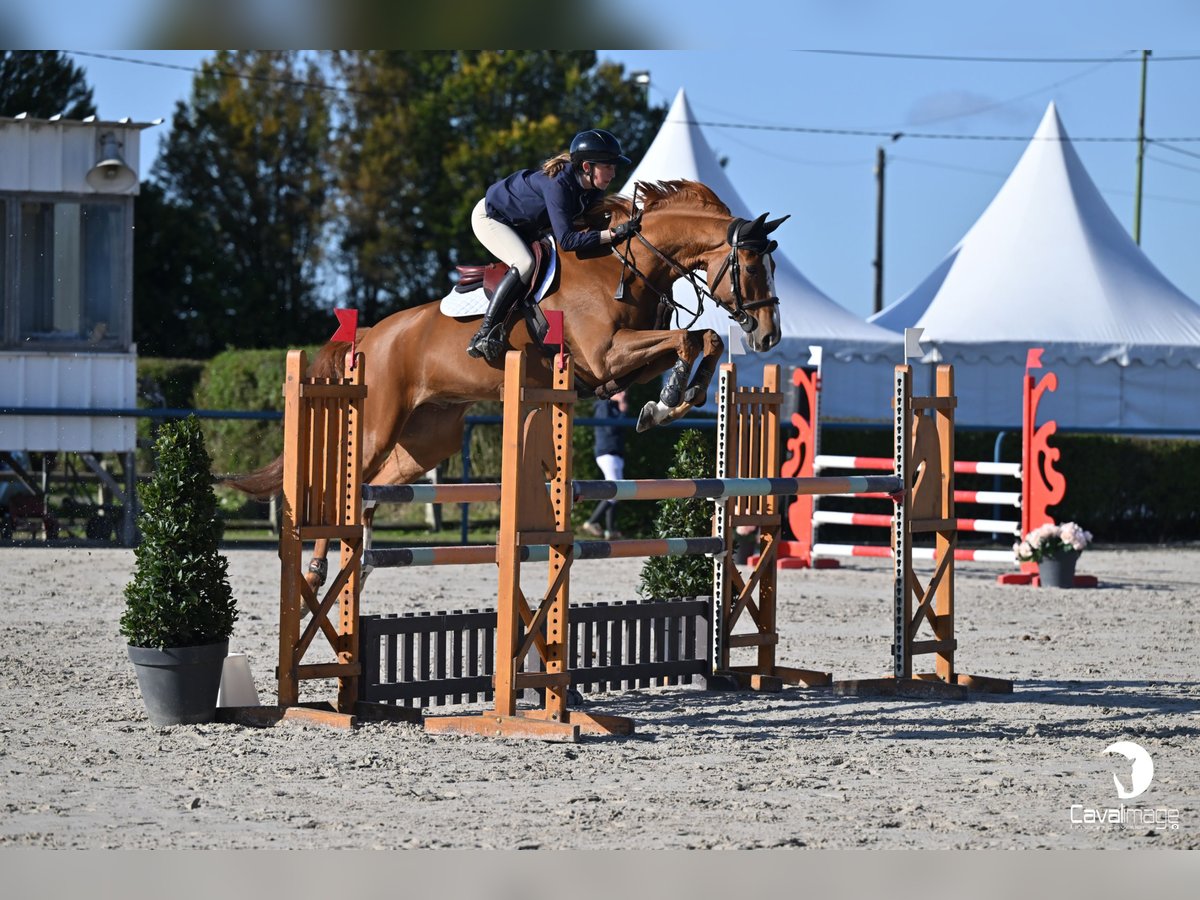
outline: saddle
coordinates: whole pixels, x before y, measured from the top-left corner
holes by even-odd
[[[460,293],[468,293],[477,289],[482,285],[486,295],[490,300],[500,282],[508,271],[509,266],[501,262],[479,265],[456,266],[459,276],[458,282],[453,291]],[[554,252],[548,238],[541,238],[530,246],[534,258],[534,267],[525,296],[517,302],[523,303],[540,283],[546,265]]]
[[[534,268],[529,287],[523,296],[517,299],[512,308],[519,311],[524,317],[531,334],[547,355],[554,351],[544,342],[549,326],[540,306],[540,301],[553,287],[557,277],[556,250],[552,239],[547,237],[534,242],[530,247],[534,260]],[[450,301],[454,295],[469,295],[481,289],[489,303],[509,267],[501,261],[484,265],[457,266],[459,281],[442,303],[443,312],[449,315],[463,315],[457,309],[461,304]],[[472,302],[464,296],[463,303]],[[481,308],[473,314],[483,313]]]

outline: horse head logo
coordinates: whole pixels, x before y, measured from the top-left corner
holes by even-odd
[[[1154,768],[1152,759],[1147,751],[1137,743],[1130,741],[1119,741],[1108,746],[1103,753],[1119,753],[1132,762],[1131,779],[1133,788],[1126,790],[1115,772],[1112,776],[1120,799],[1132,799],[1144,793],[1149,787],[1153,778]]]

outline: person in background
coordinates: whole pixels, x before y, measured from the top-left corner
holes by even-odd
[[[622,426],[598,425],[595,429],[595,442],[594,451],[596,462],[606,480],[620,480],[624,478],[625,430]],[[598,502],[592,514],[582,527],[585,533],[608,540],[618,539],[623,535],[615,529],[615,511],[617,503],[612,498]],[[606,400],[597,399],[592,417],[603,419],[617,419],[627,416],[628,404],[625,391],[619,391]]]

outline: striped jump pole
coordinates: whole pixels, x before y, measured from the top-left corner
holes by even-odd
[[[575,502],[600,500],[727,499],[732,498],[801,495],[858,495],[875,491],[880,496],[889,496],[899,490],[899,479],[892,475],[882,476],[840,476],[805,478],[752,478],[596,480],[571,482],[571,495]],[[498,502],[501,498],[501,485],[497,483],[460,484],[365,485],[362,492],[364,500],[373,502],[416,503]]]
[[[711,537],[676,538],[610,541],[575,541],[571,546],[570,555],[573,560],[592,560],[628,558],[673,557],[691,555],[710,555],[722,552],[723,544],[719,539]],[[368,550],[364,554],[364,564],[378,568],[431,566],[496,564],[498,559],[498,545],[454,546]],[[518,562],[549,562],[553,546],[549,544],[528,544],[519,546]]]
[[[1041,367],[1040,350],[1030,350],[1023,387],[1022,443],[1021,462],[954,461],[955,474],[1011,478],[1019,482],[1015,490],[955,490],[955,503],[1012,507],[1017,511],[1014,519],[959,517],[958,532],[1003,535],[1004,548],[957,548],[958,560],[1016,564],[1009,545],[1039,525],[1052,520],[1046,508],[1062,500],[1066,481],[1053,468],[1060,451],[1047,445],[1057,426],[1051,421],[1037,427],[1037,407],[1044,390],[1054,390],[1058,381],[1052,372],[1036,383],[1029,370]],[[890,514],[823,510],[818,502],[802,497],[788,509],[788,522],[795,539],[780,545],[780,567],[837,567],[837,558],[852,557],[885,558],[891,555],[890,547],[884,544],[822,542],[816,537],[821,525],[849,525],[876,529],[890,524]],[[820,376],[817,370],[797,368],[792,374],[801,410],[791,418],[798,435],[789,442],[790,456],[783,471],[808,477],[833,471],[892,471],[893,461],[889,458],[820,453]],[[1001,574],[999,583],[1029,583],[1037,567],[1022,563],[1020,573]],[[914,548],[914,559],[934,559],[934,554],[928,548]],[[881,499],[880,494],[863,492],[862,500]]]

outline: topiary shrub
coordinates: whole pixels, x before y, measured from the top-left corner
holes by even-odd
[[[191,417],[162,424],[156,444],[157,464],[153,476],[139,491],[143,507],[138,523],[143,538],[136,549],[135,575],[125,590],[126,606],[120,622],[121,633],[131,646],[158,649],[206,645],[229,639],[237,617],[236,606],[227,578],[227,561],[218,550],[223,531],[212,486],[211,465],[198,418]]]
[[[677,557],[653,557],[644,564],[637,590],[642,597],[664,599],[683,596],[712,596],[713,562],[704,556],[681,556]],[[712,502],[704,499],[669,499],[660,502],[654,522],[655,533],[658,538],[709,536],[712,528]],[[697,479],[714,477],[715,461],[709,443],[698,429],[683,429],[675,447],[675,457],[666,477],[674,479]]]

